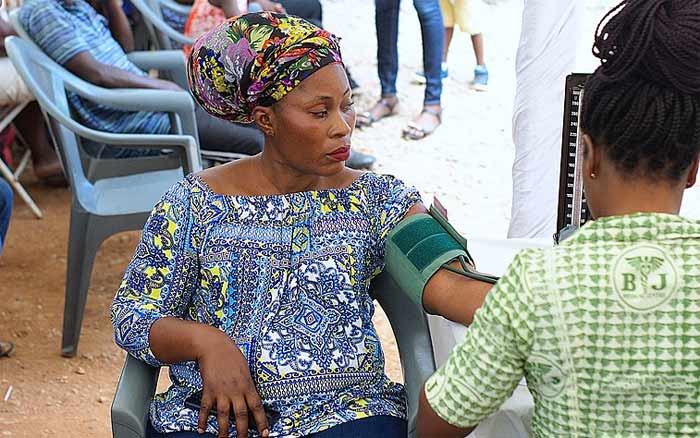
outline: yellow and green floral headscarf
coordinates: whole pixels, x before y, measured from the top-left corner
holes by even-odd
[[[252,123],[252,110],[257,106],[270,106],[281,99],[304,80],[324,66],[334,63],[342,63],[338,40],[334,35],[298,17],[268,12],[261,12],[233,18],[201,36],[194,44],[188,62],[188,75],[191,90],[198,103],[210,114],[233,122]]]

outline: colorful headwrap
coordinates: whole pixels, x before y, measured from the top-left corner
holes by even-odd
[[[198,103],[210,114],[229,121],[243,123],[252,122],[252,110],[257,106],[270,106],[280,100],[314,72],[329,64],[342,62],[337,37],[298,17],[268,12],[261,12],[233,18],[203,35],[194,43],[188,64],[188,77],[191,90]]]

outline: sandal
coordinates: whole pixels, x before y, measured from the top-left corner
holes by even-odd
[[[397,113],[396,108],[398,104],[398,100],[392,102],[385,98],[381,98],[374,106],[380,105],[385,107],[389,112],[386,114],[376,118],[372,116],[371,111],[366,111],[362,113],[358,114],[355,126],[358,128],[364,128],[372,126],[376,122],[384,118],[391,117]]]
[[[438,111],[427,108],[423,108],[420,114],[429,114],[433,116],[437,119],[438,123],[431,129],[426,129],[415,124],[415,122],[410,122],[407,126],[402,132],[402,136],[404,139],[415,140],[420,140],[425,138],[432,133],[440,126],[442,122],[441,117],[442,111]]]
[[[12,352],[14,349],[14,345],[10,342],[4,342],[0,341],[0,358],[5,357],[9,357]]]

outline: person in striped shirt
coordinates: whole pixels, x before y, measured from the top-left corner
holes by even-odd
[[[551,249],[528,249],[518,255],[478,310],[462,344],[457,346],[448,360],[423,386],[418,422],[419,437],[463,437],[504,402],[524,375],[535,402],[532,430],[534,438],[574,437],[700,437],[700,221],[679,217],[684,190],[696,184],[700,146],[700,0],[625,0],[604,17],[595,34],[594,53],[603,61],[584,87],[582,122],[585,146],[583,177],[589,208],[594,219],[561,245]]]
[[[170,90],[182,90],[176,83],[151,77],[128,59],[127,52],[133,50],[133,35],[119,0],[105,0],[93,1],[94,5],[84,0],[27,0],[20,9],[20,21],[34,42],[50,57],[80,78],[99,86],[109,88],[144,88]],[[103,131],[118,133],[143,133],[162,134],[170,132],[171,127],[168,114],[156,112],[126,112],[95,103],[71,93],[68,100],[86,126]],[[253,127],[230,123],[213,117],[197,106],[195,109],[201,148],[249,154],[259,153],[262,149],[263,137],[259,130]],[[108,147],[94,152],[104,158],[121,158],[155,152],[149,150]]]

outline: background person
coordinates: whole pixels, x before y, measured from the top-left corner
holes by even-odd
[[[551,238],[556,231],[556,220],[558,196],[565,80],[567,75],[573,72],[576,60],[577,38],[584,6],[584,2],[577,0],[524,0],[521,34],[516,59],[516,93],[514,105],[512,130],[515,147],[515,156],[512,172],[512,194],[511,215],[508,238]]]
[[[419,140],[434,132],[441,123],[442,110],[441,103],[442,86],[441,69],[441,60],[444,44],[443,20],[438,0],[413,0],[413,4],[418,14],[423,42],[423,65],[426,78],[426,86],[422,111],[402,132],[402,137],[413,140]],[[394,115],[397,109],[398,101],[396,85],[399,64],[398,57],[398,35],[400,0],[375,0],[375,23],[376,27],[378,72],[381,88],[381,98],[371,109],[358,116],[358,127],[368,127],[380,119]]]
[[[145,88],[183,91],[177,84],[166,80],[150,77],[129,60],[126,53],[133,50],[133,35],[128,21],[122,9],[120,0],[104,0],[98,6],[103,16],[84,0],[27,0],[20,10],[20,18],[26,31],[35,43],[52,59],[83,80],[105,88]],[[164,134],[171,130],[168,114],[155,112],[125,112],[94,103],[69,92],[69,102],[86,126],[102,131],[120,133],[141,133]],[[262,148],[263,136],[256,128],[231,123],[212,117],[196,105],[195,112],[201,148],[247,154],[257,154]],[[92,152],[104,158],[119,158],[158,153],[157,151],[109,146]]]
[[[0,256],[2,255],[2,251],[9,226],[12,212],[13,198],[13,193],[11,188],[7,182],[4,179],[0,178]],[[0,341],[0,358],[9,356],[14,349],[14,345],[8,341]]]
[[[448,78],[448,55],[454,32],[454,30],[457,24],[462,31],[470,35],[473,49],[476,61],[476,66],[474,72],[474,78],[471,83],[471,87],[478,91],[486,91],[488,87],[489,74],[484,59],[484,44],[482,31],[480,30],[479,21],[480,15],[475,13],[479,8],[479,4],[480,0],[440,0],[440,7],[442,12],[445,29],[445,44],[442,57],[441,74],[442,79]],[[425,73],[421,71],[414,74],[414,80],[419,83],[425,84]]]

